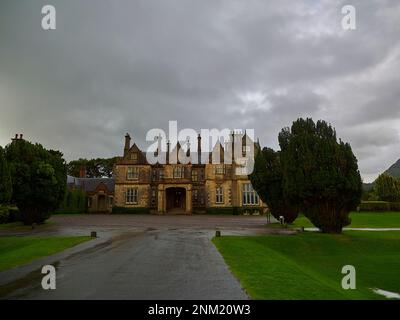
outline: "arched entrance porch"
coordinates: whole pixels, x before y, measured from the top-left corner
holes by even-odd
[[[158,187],[158,213],[183,213],[190,214],[192,211],[192,189],[190,184],[159,184]]]
[[[186,211],[186,189],[181,187],[171,187],[166,189],[166,211],[169,213],[178,213],[182,212],[182,213]]]

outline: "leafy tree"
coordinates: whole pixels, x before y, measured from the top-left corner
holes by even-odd
[[[77,160],[74,160],[68,163],[68,174],[72,176],[78,177],[83,166],[86,170],[86,177],[91,178],[112,177],[113,173],[113,168],[116,158],[113,158],[105,158],[89,159],[91,160],[81,158]]]
[[[12,193],[12,186],[10,173],[7,161],[6,160],[4,151],[2,147],[0,145],[0,205],[3,204],[8,204],[11,199]]]
[[[284,195],[283,190],[283,176],[279,153],[269,148],[265,148],[257,154],[254,165],[254,169],[250,177],[251,182],[261,199],[267,204],[272,215],[277,219],[282,215],[287,223],[291,223],[298,217],[298,207],[290,202]]]
[[[375,184],[374,190],[377,195],[378,196],[379,200],[393,202],[399,202],[400,200],[400,180],[388,175],[384,173],[385,174],[382,174],[376,179]]]
[[[39,144],[33,144],[24,140],[17,140],[10,144],[6,148],[6,157],[10,167],[13,189],[12,202],[16,204],[20,211],[24,224],[42,223],[47,219],[54,210],[56,210],[62,201],[66,191],[66,165],[61,153],[59,151],[47,150]]]
[[[285,196],[293,203],[298,203],[302,212],[309,218],[311,222],[323,232],[332,233],[341,233],[342,228],[350,223],[349,213],[357,207],[360,202],[362,191],[362,183],[356,158],[353,153],[350,145],[341,141],[337,141],[335,130],[328,124],[321,120],[316,123],[311,119],[299,119],[293,123],[291,128],[284,128],[279,135],[279,142],[281,149],[281,160],[283,171],[283,187]]]

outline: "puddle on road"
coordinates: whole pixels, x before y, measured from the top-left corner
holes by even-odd
[[[41,272],[42,268],[33,271],[21,278],[10,282],[4,285],[0,286],[0,299],[12,299],[23,298],[26,292],[33,289],[37,288],[41,286],[41,279],[43,278],[43,274]],[[58,269],[60,262],[56,261],[50,264]]]
[[[400,299],[400,294],[393,292],[388,291],[376,288],[374,289],[370,289],[372,290],[376,293],[380,295],[382,295],[389,299]]]

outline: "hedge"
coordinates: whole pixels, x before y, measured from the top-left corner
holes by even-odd
[[[0,205],[0,224],[8,223],[17,221],[21,221],[21,219],[20,212],[18,208],[14,206],[10,206]]]
[[[67,190],[62,203],[59,208],[55,212],[55,214],[72,213],[77,214],[81,213],[85,213],[87,210],[87,198],[85,192],[81,190]]]
[[[2,206],[0,208],[0,224],[3,224],[9,222],[9,211],[8,207]]]
[[[115,214],[150,214],[150,208],[144,207],[134,207],[130,208],[124,207],[120,207],[114,206],[112,209],[112,213]]]
[[[242,215],[247,214],[252,215],[257,214],[257,213],[261,215],[262,213],[262,208],[258,207],[212,207],[206,209],[206,214],[215,215]]]
[[[400,211],[400,203],[398,202],[375,201],[374,201],[363,201],[359,206],[359,211]]]

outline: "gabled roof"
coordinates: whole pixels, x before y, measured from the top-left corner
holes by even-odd
[[[68,185],[77,188],[84,190],[86,192],[93,192],[102,184],[104,184],[109,192],[114,192],[115,186],[115,179],[113,178],[78,178],[70,176],[69,177],[68,175],[67,180]]]
[[[215,157],[215,161],[216,160],[219,160],[220,163],[224,163],[225,150],[220,141],[217,141],[212,150],[213,151],[209,153],[209,163],[213,163],[212,162],[213,157]],[[218,159],[218,155],[219,155],[219,159]]]

